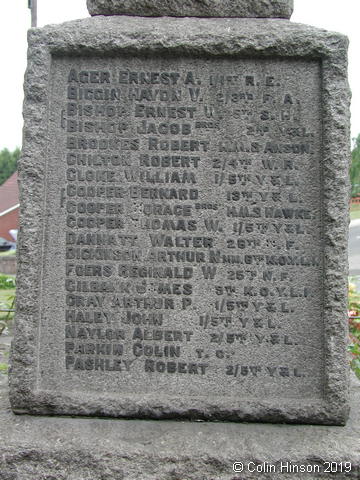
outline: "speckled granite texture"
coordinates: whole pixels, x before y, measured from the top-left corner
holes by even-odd
[[[188,16],[203,17],[236,17],[243,18],[248,17],[269,18],[290,18],[293,11],[293,0],[87,0],[88,10],[91,15],[127,15],[150,16],[167,16],[184,17]]]
[[[344,424],[348,416],[347,293],[348,166],[349,162],[349,92],[347,80],[347,39],[342,35],[281,20],[259,19],[227,19],[111,17],[98,17],[29,31],[29,63],[26,76],[24,116],[24,148],[19,166],[21,213],[18,259],[16,331],[11,356],[10,393],[12,408],[18,413],[146,418],[178,418],[299,423]],[[245,395],[241,378],[230,377],[218,357],[212,357],[216,379],[211,375],[202,382],[170,374],[167,379],[159,372],[146,376],[143,358],[135,362],[134,374],[126,376],[111,372],[70,371],[65,368],[64,316],[65,302],[65,247],[63,231],[55,235],[52,227],[64,222],[64,213],[56,165],[64,168],[66,156],[65,130],[61,122],[67,91],[54,75],[60,71],[62,83],[68,81],[71,62],[79,62],[77,69],[101,70],[106,81],[109,68],[100,64],[114,58],[126,64],[126,58],[139,63],[135,70],[148,70],[158,59],[181,58],[199,68],[212,59],[231,63],[237,59],[254,60],[265,89],[277,88],[271,70],[285,71],[290,86],[299,97],[298,106],[309,91],[317,107],[312,120],[317,132],[321,121],[321,135],[316,134],[314,145],[316,173],[322,181],[309,209],[316,216],[318,241],[314,246],[320,253],[319,269],[323,272],[310,300],[320,299],[312,309],[306,310],[304,298],[297,297],[296,317],[283,317],[290,331],[292,318],[310,328],[303,328],[304,346],[286,344],[287,352],[293,347],[299,366],[310,375],[305,376],[306,388],[294,390],[290,381],[279,377],[281,396],[269,379],[247,382]],[[296,90],[296,79],[291,68],[293,61],[302,64],[302,78],[316,78],[306,91]],[[283,350],[270,347],[266,352],[268,362],[276,362]],[[213,302],[214,290],[205,289],[199,301]],[[211,343],[201,331],[198,345],[202,348]],[[196,332],[200,331],[198,316],[188,315],[186,322],[197,321]],[[254,362],[251,344],[247,351],[247,362]],[[292,101],[284,89],[282,103]],[[51,202],[51,208],[44,208],[44,199]],[[306,274],[306,281],[313,282],[313,275]],[[215,188],[213,183],[208,183],[208,192]],[[318,343],[312,344],[315,329]],[[202,138],[211,137],[211,132],[205,132]],[[262,282],[254,282],[255,287],[261,288]],[[120,79],[127,78],[126,68]],[[216,451],[216,455],[224,449],[220,446]],[[192,471],[193,465],[190,461],[188,472]],[[266,144],[259,138],[258,145]]]
[[[360,475],[360,382],[354,378],[351,393],[351,414],[347,427],[218,423],[161,421],[122,420],[17,416],[12,413],[8,401],[8,390],[0,387],[0,480],[109,480],[255,480],[264,479],[273,480],[358,480]],[[232,470],[234,462],[243,462],[244,472],[236,473]],[[340,469],[345,469],[345,462],[351,462],[351,472],[342,474]],[[298,464],[310,469],[308,473],[294,470]],[[325,473],[330,462],[334,462],[333,469],[337,468],[337,472]],[[257,465],[262,471],[254,471]],[[281,461],[284,469],[281,474]],[[291,466],[293,471],[286,471]]]

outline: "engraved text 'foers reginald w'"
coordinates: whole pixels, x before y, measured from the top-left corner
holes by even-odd
[[[160,392],[172,397],[228,397],[229,402],[262,398],[268,401],[321,400],[323,387],[323,321],[321,309],[323,267],[320,180],[321,115],[320,68],[318,61],[284,60],[215,60],[112,58],[98,59],[55,58],[52,63],[50,120],[51,140],[46,177],[46,209],[49,220],[46,229],[38,378],[38,389],[55,391],[60,381],[63,390],[101,392],[111,395],[155,395]]]

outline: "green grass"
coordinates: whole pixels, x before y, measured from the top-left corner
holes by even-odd
[[[16,284],[16,277],[13,275],[4,274],[0,274],[0,290],[7,290],[14,289],[14,288]]]
[[[13,296],[15,293],[15,289],[0,289],[0,303],[8,303],[8,297]]]
[[[5,373],[5,375],[8,371],[8,365],[4,363],[0,363],[0,373]]]
[[[15,293],[15,289],[10,289],[6,290],[0,289],[0,309],[9,309],[11,306],[11,300],[9,300],[9,297],[14,295]],[[0,334],[4,327],[4,323],[2,322],[1,321],[5,321],[5,325],[10,325],[12,320],[14,316],[14,312],[0,312],[0,330]]]
[[[1,252],[0,251],[0,256],[12,256],[16,255],[16,250],[7,250],[9,251]]]
[[[350,208],[350,216],[351,220],[360,219],[360,204],[352,204]]]

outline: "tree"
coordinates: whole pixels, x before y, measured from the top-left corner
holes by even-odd
[[[0,186],[16,171],[17,167],[17,162],[20,155],[20,150],[21,149],[17,148],[12,152],[5,148],[0,153]]]
[[[351,192],[351,197],[355,197],[360,195],[360,133],[355,140],[354,147],[352,151],[352,160],[350,170]]]

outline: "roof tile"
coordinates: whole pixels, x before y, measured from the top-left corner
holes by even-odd
[[[3,212],[16,205],[19,204],[19,193],[17,181],[18,176],[16,171],[8,180],[6,180],[4,184],[0,186],[0,214]]]

